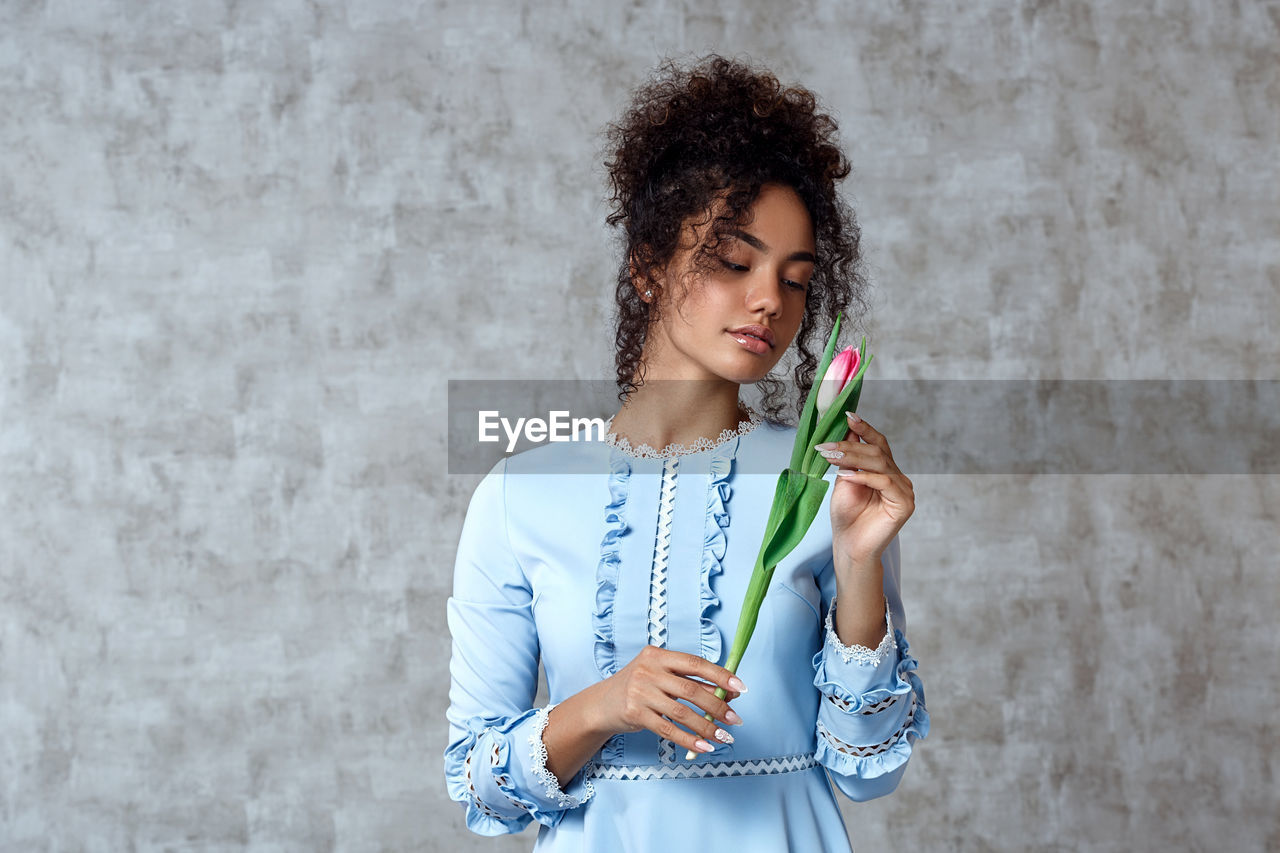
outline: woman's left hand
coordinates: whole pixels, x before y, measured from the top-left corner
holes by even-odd
[[[834,553],[847,555],[855,566],[880,565],[881,555],[915,509],[912,483],[897,467],[885,436],[863,420],[850,418],[850,428],[844,440],[816,446],[823,449],[841,451],[842,457],[827,460],[838,467],[830,503]]]

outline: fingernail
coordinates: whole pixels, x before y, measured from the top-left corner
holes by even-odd
[[[742,720],[736,712],[731,709],[726,712],[725,718],[728,723],[735,725],[742,725]]]
[[[746,693],[748,689],[742,681],[736,676],[731,676],[728,683],[729,683],[730,688],[740,693]]]
[[[695,748],[702,752],[710,752],[714,750],[714,746],[705,740],[699,739],[695,743]]]
[[[820,452],[833,449],[837,446],[834,442],[827,442],[814,445],[814,449]]]
[[[843,457],[844,453],[838,450],[819,450],[820,455],[829,460],[839,459],[839,458]]]
[[[716,739],[727,744],[732,744],[734,741],[734,737],[725,730],[721,728],[716,728],[715,735]]]
[[[846,413],[848,421],[852,424],[857,424],[862,422],[862,420],[856,413],[852,412],[848,412]]]

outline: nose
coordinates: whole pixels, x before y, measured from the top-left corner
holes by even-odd
[[[761,266],[758,273],[752,279],[747,296],[747,307],[750,314],[762,311],[771,317],[777,317],[781,311],[783,303],[782,294],[782,288],[786,286],[781,282],[779,273]]]

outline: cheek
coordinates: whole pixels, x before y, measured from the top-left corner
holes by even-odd
[[[786,346],[778,348],[784,350],[790,348],[798,334],[801,323],[798,321],[793,323],[789,323],[786,328]]]

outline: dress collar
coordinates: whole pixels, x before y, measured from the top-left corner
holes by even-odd
[[[740,405],[747,414],[747,419],[741,420],[736,428],[723,430],[715,440],[701,437],[688,445],[681,443],[670,443],[659,451],[644,443],[633,448],[628,438],[618,436],[611,431],[612,415],[606,423],[604,440],[606,444],[629,456],[648,459],[663,459],[703,452],[720,446],[736,437],[746,435],[755,429],[762,421],[761,414],[745,404]]]

